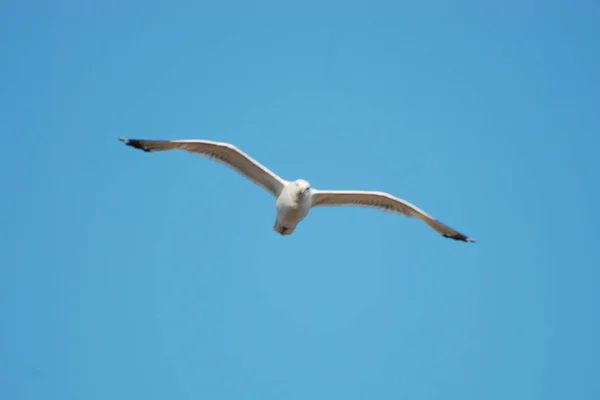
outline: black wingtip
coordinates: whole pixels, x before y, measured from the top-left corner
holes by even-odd
[[[140,140],[124,138],[119,136],[118,140],[125,143],[127,145],[137,149],[142,150],[145,152],[149,152],[150,150],[146,148],[142,145]]]
[[[462,234],[453,234],[455,235],[444,234],[443,236],[446,238],[452,239],[458,241],[468,242],[471,243],[475,243],[476,241],[475,239],[468,237]]]

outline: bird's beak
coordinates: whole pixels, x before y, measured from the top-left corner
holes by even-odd
[[[303,194],[305,193],[306,189],[305,187],[304,187],[300,189],[300,193]]]

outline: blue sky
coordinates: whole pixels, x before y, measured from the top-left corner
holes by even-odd
[[[600,95],[599,3],[594,1],[388,2],[262,2],[8,1],[0,4],[0,103],[1,159],[0,398],[10,400],[135,399],[568,399],[599,399],[599,247]],[[418,221],[363,208],[315,209],[290,238],[273,233],[274,198],[222,165],[182,152],[146,154],[121,145],[117,136],[160,139],[195,138],[232,142],[286,179],[306,178],[315,188],[384,190],[406,199],[479,242],[467,244],[444,239]]]

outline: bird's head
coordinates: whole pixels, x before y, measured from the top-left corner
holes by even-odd
[[[308,181],[301,179],[299,179],[295,181],[295,183],[298,189],[299,194],[302,195],[303,195],[309,192],[310,187],[310,183]]]

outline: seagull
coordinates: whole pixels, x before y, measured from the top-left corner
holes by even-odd
[[[302,178],[292,181],[285,180],[235,146],[228,143],[204,140],[153,140],[118,138],[127,145],[145,152],[152,152],[174,150],[183,150],[198,155],[203,156],[228,166],[271,193],[276,199],[276,218],[273,230],[283,236],[288,236],[294,233],[299,223],[305,219],[312,208],[332,206],[356,206],[369,207],[409,217],[415,217],[421,220],[444,237],[462,242],[475,242],[475,240],[449,227],[409,202],[384,192],[378,191],[342,190],[319,190],[311,187],[310,183]]]

